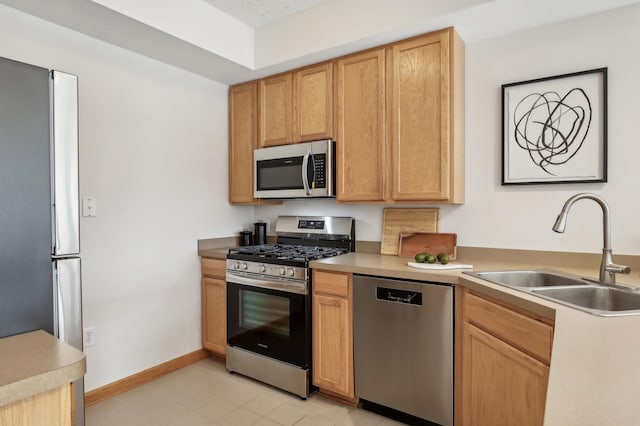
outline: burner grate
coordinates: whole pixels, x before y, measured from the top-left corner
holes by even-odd
[[[306,261],[318,259],[340,255],[348,252],[347,248],[341,248],[317,246],[277,244],[264,244],[266,245],[248,246],[244,246],[231,249],[228,253],[255,256],[259,258],[300,261]]]

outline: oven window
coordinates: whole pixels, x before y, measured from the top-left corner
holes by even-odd
[[[288,298],[245,290],[240,290],[240,327],[247,329],[261,329],[266,332],[285,337],[290,337],[290,300]]]
[[[227,281],[227,343],[231,346],[240,348],[285,362],[305,368],[309,366],[311,345],[310,296],[234,283]]]

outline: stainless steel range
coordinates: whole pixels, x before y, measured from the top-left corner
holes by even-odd
[[[349,217],[307,216],[279,216],[276,225],[277,243],[242,247],[230,249],[227,258],[227,343],[226,366],[228,370],[248,376],[306,398],[311,390],[312,377],[311,368],[311,276],[308,266],[309,261],[343,254],[355,250],[355,220]]]

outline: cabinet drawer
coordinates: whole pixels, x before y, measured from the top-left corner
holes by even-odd
[[[201,263],[202,275],[206,276],[210,276],[224,278],[226,275],[226,261],[224,260],[206,258],[202,258]]]
[[[338,273],[313,270],[313,292],[316,293],[332,295],[348,298],[349,294],[350,274],[344,273]]]
[[[469,293],[465,293],[464,300],[464,311],[465,321],[469,322],[542,361],[548,364],[550,361],[553,336],[553,327],[530,317]]]

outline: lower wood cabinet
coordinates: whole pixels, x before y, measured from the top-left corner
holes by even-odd
[[[553,334],[553,321],[540,318],[534,314],[464,291],[462,307],[462,362],[461,385],[462,410],[461,417],[457,423],[466,426],[543,425]]]
[[[313,270],[313,309],[313,383],[321,389],[349,400],[354,400],[353,331],[352,284],[352,274]]]
[[[0,425],[39,425],[62,426],[71,426],[75,423],[72,413],[73,408],[72,403],[72,385],[68,384],[0,407]]]
[[[224,357],[226,353],[226,281],[225,275],[226,265],[225,260],[215,259],[201,258],[202,280],[202,346],[213,354]]]

